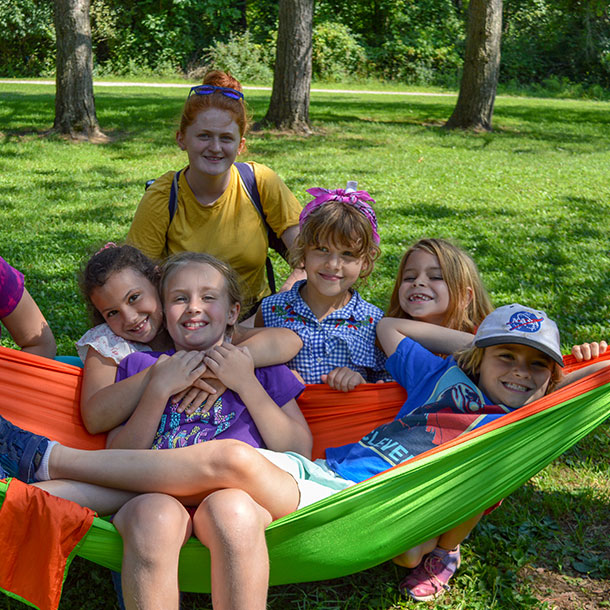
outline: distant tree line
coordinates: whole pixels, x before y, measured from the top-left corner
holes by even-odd
[[[278,19],[278,0],[92,0],[90,13],[95,74],[162,74],[183,73],[195,78],[210,65],[230,70],[240,79],[272,82]],[[417,84],[458,85],[464,54],[468,0],[316,0],[313,18],[313,78],[341,81],[346,78],[379,78]],[[568,79],[573,82],[610,87],[610,5],[607,0],[504,0],[500,81],[525,85],[542,82],[547,78]],[[53,75],[55,68],[55,30],[53,22],[53,4],[47,0],[0,0],[0,77]]]

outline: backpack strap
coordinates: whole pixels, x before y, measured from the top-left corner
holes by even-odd
[[[270,244],[278,239],[267,222],[262,206],[262,204],[253,168],[248,162],[236,162],[234,164],[238,172],[243,185],[251,201],[261,217],[267,232],[268,240]],[[267,255],[266,262],[266,270],[269,286],[272,293],[276,293],[276,288],[275,277],[271,259]]]
[[[269,230],[270,228],[267,223],[262,206],[260,195],[256,181],[254,171],[251,165],[246,162],[236,162],[234,164],[240,176],[242,182],[249,197],[259,213],[263,220],[265,227]]]
[[[176,212],[177,208],[178,183],[179,177],[183,169],[176,171],[171,185],[170,192],[168,203],[169,223],[170,225]],[[157,180],[151,179],[146,181],[145,186],[145,191]]]
[[[168,201],[169,225],[172,221],[177,209],[178,185],[179,178],[182,170],[178,170],[175,174],[171,185],[169,198]]]

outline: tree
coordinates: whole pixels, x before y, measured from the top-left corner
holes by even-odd
[[[487,131],[491,130],[492,117],[499,74],[503,0],[470,0],[465,57],[459,94],[456,106],[445,126],[450,129],[457,128]]]
[[[260,124],[271,125],[279,129],[308,134],[311,133],[309,121],[309,105],[312,70],[312,54],[313,0],[279,0],[279,22],[273,85],[271,98],[268,110]]]
[[[93,68],[90,20],[89,14],[90,0],[54,0],[54,19],[57,43],[55,116],[53,131],[69,135],[74,138],[83,138],[91,140],[102,140],[107,139],[100,129],[96,114],[93,87],[92,72]]]

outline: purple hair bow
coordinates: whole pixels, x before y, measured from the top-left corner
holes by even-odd
[[[331,201],[340,201],[354,207],[368,219],[372,228],[372,235],[374,243],[378,245],[380,240],[376,215],[371,205],[376,201],[365,191],[360,191],[341,189],[335,189],[331,190],[322,188],[311,188],[306,191],[315,197],[305,206],[300,215],[299,224],[301,231],[306,220],[315,209]]]

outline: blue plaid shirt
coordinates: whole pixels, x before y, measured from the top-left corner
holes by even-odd
[[[289,367],[296,370],[303,378],[306,383],[321,383],[321,375],[326,374],[338,367],[348,367],[360,373],[367,382],[375,382],[381,379],[392,380],[385,369],[385,355],[375,344],[377,323],[383,316],[383,311],[365,300],[355,291],[347,305],[319,321],[300,295],[300,289],[307,280],[303,280],[294,284],[290,291],[275,294],[264,299],[262,303],[262,313],[265,327],[286,327],[297,333],[303,342],[303,347],[294,359],[287,363]]]

